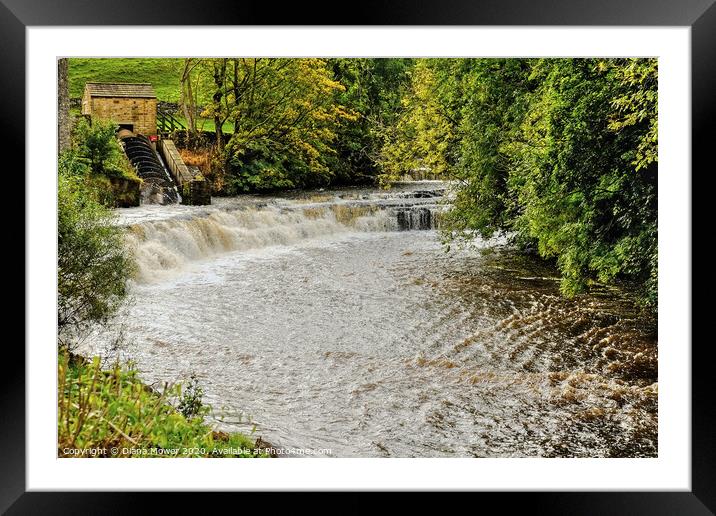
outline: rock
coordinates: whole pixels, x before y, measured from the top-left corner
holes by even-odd
[[[268,442],[264,440],[259,436],[255,442],[255,448],[260,452],[268,452],[270,457],[275,458],[278,456],[273,445]]]
[[[227,441],[230,439],[230,435],[226,432],[220,431],[212,431],[212,437],[214,440],[221,441]]]

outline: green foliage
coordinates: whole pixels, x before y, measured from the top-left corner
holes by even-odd
[[[126,282],[133,272],[134,266],[130,252],[126,247],[121,229],[115,225],[113,213],[104,206],[112,204],[112,186],[108,177],[115,176],[138,180],[115,137],[115,126],[110,122],[95,121],[91,126],[85,121],[80,121],[73,134],[73,147],[58,156],[58,325],[61,343],[72,342],[65,337],[84,331],[91,323],[104,321],[116,312],[126,295]]]
[[[419,169],[426,169],[439,175],[450,171],[454,163],[454,149],[456,142],[457,114],[454,103],[455,87],[458,83],[460,60],[430,59],[420,59],[410,71],[410,93],[402,97],[400,108],[400,115],[386,135],[386,142],[379,157],[383,172],[382,181],[394,180],[404,173]]]
[[[265,190],[325,184],[330,181],[329,157],[336,154],[333,144],[338,126],[342,121],[355,120],[357,115],[335,101],[336,92],[345,90],[342,85],[334,80],[325,60],[309,58],[277,59],[238,58],[205,60],[205,64],[214,79],[212,101],[201,115],[215,119],[215,126],[222,126],[227,121],[233,123],[234,131],[225,148],[221,150],[221,159],[225,165],[227,193],[256,190]]]
[[[73,148],[74,154],[73,161],[84,162],[90,173],[110,177],[119,177],[137,179],[136,171],[131,165],[122,148],[120,143],[116,137],[117,126],[112,121],[97,119],[93,119],[91,123],[82,117],[73,131]]]
[[[199,60],[191,70],[197,84],[209,85],[203,96],[209,98],[201,115],[215,127],[230,129],[219,131],[211,168],[214,187],[224,194],[305,187],[373,182],[380,169],[378,161],[387,128],[392,125],[400,102],[400,91],[407,78],[407,72],[413,61],[409,59],[320,59],[223,58]],[[223,133],[231,131],[231,137],[223,138]]]
[[[520,59],[486,59],[464,62],[462,68],[462,94],[466,101],[460,105],[458,130],[459,140],[454,177],[464,182],[465,187],[459,191],[455,201],[456,207],[449,215],[447,227],[452,227],[476,229],[484,236],[491,236],[494,231],[503,231],[509,228],[511,220],[519,209],[514,196],[514,190],[509,183],[510,173],[516,166],[514,158],[515,145],[519,143],[519,123],[526,110],[525,94],[529,86],[526,71],[528,61]],[[467,216],[467,221],[459,221],[462,216]]]
[[[113,213],[100,203],[95,186],[80,175],[76,175],[77,161],[70,156],[64,156],[60,161],[61,165],[58,181],[58,325],[61,338],[68,332],[75,333],[84,329],[93,322],[103,321],[116,312],[126,294],[126,282],[132,273],[134,267],[130,252],[125,245],[121,229],[115,225]]]
[[[91,173],[90,160],[82,155],[74,149],[69,150],[61,153],[58,157],[58,169],[60,174],[68,178],[80,178],[80,179],[88,177]]]
[[[167,386],[161,394],[151,390],[139,380],[135,369],[116,366],[107,372],[100,369],[100,361],[96,358],[90,363],[70,359],[69,354],[61,353],[58,366],[58,456],[85,457],[80,451],[103,450],[101,457],[261,457],[250,437],[237,433],[228,434],[215,431],[203,422],[203,417],[194,417],[207,413],[210,408],[203,406],[190,417],[186,417],[172,407],[168,400],[180,394],[180,385]]]
[[[619,92],[612,101],[614,111],[611,115],[609,127],[616,133],[630,127],[636,128],[641,126],[639,141],[633,163],[638,171],[658,161],[658,65],[656,59],[629,59],[607,62],[599,62],[600,69],[604,71],[610,70],[620,85]]]
[[[652,59],[459,59],[420,61],[412,78],[412,87],[403,102],[406,108],[398,123],[398,138],[386,145],[387,168],[390,173],[422,165],[457,178],[459,186],[453,207],[443,221],[446,240],[505,232],[525,248],[535,249],[542,257],[555,260],[562,273],[562,291],[569,296],[580,292],[594,281],[609,283],[626,281],[640,286],[644,305],[656,309],[657,248],[657,96],[657,61]]]
[[[343,123],[338,127],[335,146],[336,154],[330,161],[330,169],[337,183],[375,182],[376,176],[383,172],[380,162],[381,152],[390,132],[395,124],[400,110],[402,93],[409,79],[409,71],[413,65],[413,59],[357,58],[337,58],[328,61],[334,76],[346,89],[337,93],[337,102],[357,114],[357,118]]]
[[[181,394],[178,409],[186,419],[191,419],[199,415],[203,415],[202,412],[204,406],[202,402],[203,394],[203,389],[199,384],[198,380],[195,374],[191,374],[190,380]]]
[[[243,146],[239,138],[230,141],[226,149],[228,160],[225,165],[228,170],[225,192],[233,194],[243,192],[288,189],[313,183],[321,183],[321,179],[325,170],[321,168],[311,182],[307,176],[311,173],[311,169],[302,161],[288,154],[288,150],[281,144],[269,140],[244,142]]]
[[[104,321],[116,312],[127,293],[126,281],[134,271],[134,263],[130,252],[126,247],[121,229],[114,222],[114,214],[105,206],[113,203],[110,177],[116,176],[139,181],[115,136],[115,125],[110,122],[95,121],[92,125],[82,119],[73,132],[73,147],[58,156],[57,226],[58,236],[57,278],[58,298],[57,318],[61,345],[74,341],[66,338],[84,330],[92,323]]]

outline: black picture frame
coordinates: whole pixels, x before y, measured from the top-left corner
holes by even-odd
[[[704,173],[707,153],[716,141],[716,0],[484,0],[364,1],[350,6],[348,12],[335,4],[281,3],[217,0],[210,3],[185,0],[96,0],[90,1],[0,0],[0,87],[3,122],[0,126],[0,139],[5,149],[25,149],[25,29],[29,26],[104,25],[412,25],[686,26],[691,27],[692,107],[692,168],[698,165]],[[708,356],[711,338],[671,344],[692,348],[692,492],[485,493],[480,496],[510,507],[523,503],[550,514],[713,514],[716,510],[716,491],[713,387]],[[3,358],[14,366],[4,369],[0,394],[0,442],[4,447],[0,461],[0,511],[11,514],[104,513],[135,512],[149,498],[157,495],[116,493],[25,492],[25,387],[25,352],[11,339],[7,339]],[[163,498],[163,513],[186,504],[190,493],[175,493]],[[24,239],[24,228],[17,223],[5,225],[6,238],[14,243]],[[347,502],[345,511],[369,512],[373,505]],[[14,152],[15,170],[24,170],[24,153]],[[423,496],[420,502],[426,509],[430,503],[445,504],[441,496],[427,500]],[[699,195],[707,195],[692,187],[692,206],[698,205]],[[681,173],[688,182],[695,174],[687,170],[666,172]],[[227,495],[214,493],[215,500],[224,502]],[[16,199],[26,198],[17,191]],[[291,503],[300,503],[300,496]]]

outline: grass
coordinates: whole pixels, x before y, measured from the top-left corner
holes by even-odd
[[[211,132],[215,132],[215,124],[213,119],[203,118],[198,118],[196,122],[197,126],[197,130]],[[223,124],[223,132],[226,134],[233,134],[234,130],[234,126],[233,122],[228,121]],[[181,114],[175,114],[175,118],[179,121],[186,127],[187,123],[185,117]]]
[[[250,437],[239,433],[218,432],[203,422],[211,408],[202,405],[196,416],[188,418],[172,406],[169,399],[181,396],[181,386],[167,387],[163,393],[154,392],[140,381],[135,370],[129,367],[116,367],[107,371],[101,369],[98,357],[91,362],[61,352],[58,365],[58,456],[63,457],[257,457],[264,456]]]
[[[176,58],[70,58],[69,63],[69,82],[70,96],[74,98],[81,98],[86,82],[127,82],[150,83],[155,89],[158,99],[169,102],[178,102],[180,95],[180,82],[183,60]]]
[[[68,72],[70,96],[74,98],[82,98],[85,82],[127,82],[148,83],[152,84],[159,100],[169,102],[178,102],[181,94],[181,77],[184,60],[180,58],[70,58]],[[198,89],[198,105],[206,105],[210,100],[209,84],[200,83]]]

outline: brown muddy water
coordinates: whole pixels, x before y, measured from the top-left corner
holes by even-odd
[[[123,330],[128,352],[148,382],[181,381],[196,372],[222,429],[249,432],[281,447],[317,450],[335,457],[652,457],[657,455],[657,341],[655,328],[640,318],[628,292],[603,288],[568,300],[559,295],[557,272],[542,262],[518,255],[500,240],[477,241],[470,248],[445,252],[438,234],[444,184],[420,181],[390,191],[348,190],[273,197],[217,198],[211,207],[155,206],[123,210],[120,215],[141,266],[129,307],[114,323]],[[109,337],[105,331],[92,340],[93,351],[101,350]]]

